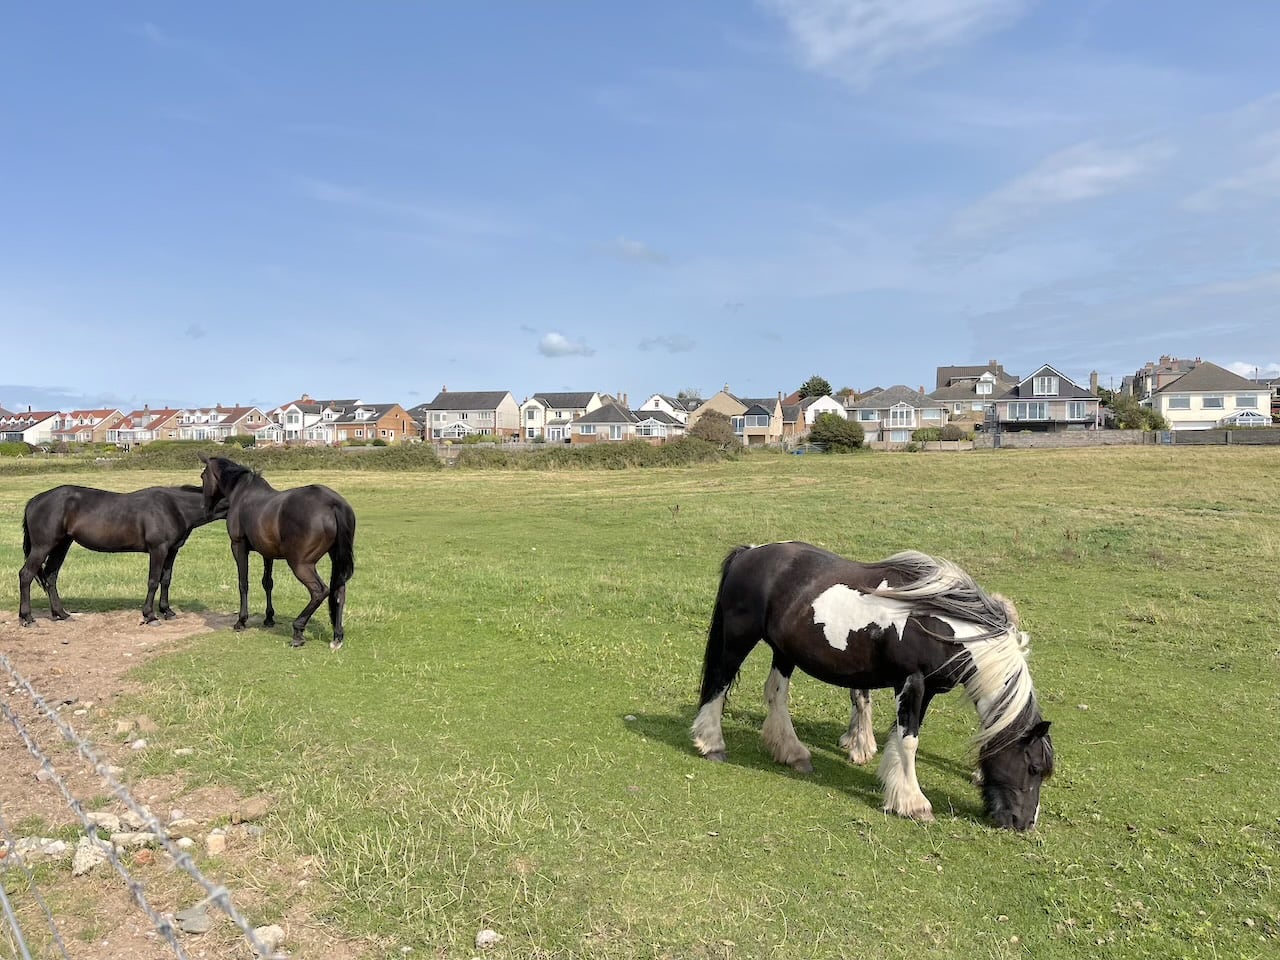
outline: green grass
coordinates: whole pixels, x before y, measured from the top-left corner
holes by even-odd
[[[347,649],[332,655],[322,609],[301,652],[287,649],[288,623],[306,596],[286,571],[276,569],[279,628],[210,635],[140,671],[149,693],[134,706],[161,721],[160,746],[197,745],[188,759],[160,749],[132,759],[138,773],[172,772],[278,797],[267,835],[294,852],[317,857],[335,923],[434,955],[471,957],[475,931],[491,925],[507,937],[493,955],[511,957],[1074,957],[1272,957],[1280,944],[1280,779],[1275,775],[1280,669],[1280,481],[1274,451],[1233,448],[1131,449],[830,457],[753,457],[714,466],[602,473],[271,474],[277,487],[327,481],[351,499],[359,518],[356,576],[349,589]],[[951,558],[1017,603],[1033,642],[1032,671],[1055,737],[1059,774],[1045,786],[1040,829],[1023,837],[984,826],[966,749],[975,718],[959,693],[936,701],[923,730],[919,778],[940,819],[927,827],[882,815],[873,769],[849,766],[835,744],[847,720],[847,696],[806,677],[792,685],[796,730],[814,751],[816,775],[805,779],[771,763],[758,741],[767,653],[754,653],[725,718],[730,763],[716,766],[695,757],[687,736],[719,561],[735,543],[801,538],[863,560],[911,547]],[[235,611],[234,570],[221,524],[197,531],[177,563],[172,593],[178,610]],[[72,610],[138,607],[146,559],[72,552],[61,583]],[[21,503],[57,481],[121,488],[184,479],[180,474],[85,473],[62,477],[6,475],[0,489],[0,569],[18,569]],[[254,562],[250,625],[260,624],[263,604]],[[16,609],[16,577],[4,578],[0,602]],[[876,729],[883,740],[890,698],[878,695]]]

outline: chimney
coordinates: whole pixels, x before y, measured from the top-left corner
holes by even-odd
[[[918,388],[918,392],[922,395],[924,395],[925,391],[924,386],[919,384]]]
[[[442,385],[440,393],[446,393],[447,391],[447,385]]]
[[[625,409],[629,409],[628,396],[626,392],[621,393],[622,405]]]
[[[1096,396],[1098,394],[1099,386],[1099,373],[1095,370],[1090,373],[1090,392]]]

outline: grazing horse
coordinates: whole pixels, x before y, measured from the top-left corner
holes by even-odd
[[[23,546],[25,561],[19,573],[20,595],[19,620],[25,627],[34,624],[30,598],[32,579],[36,580],[48,594],[53,620],[69,619],[57,589],[58,574],[73,542],[97,552],[142,552],[150,554],[148,589],[142,611],[143,623],[156,623],[154,603],[156,591],[160,589],[159,613],[167,620],[175,616],[168,602],[175,557],[195,528],[227,516],[227,501],[218,499],[206,504],[201,486],[152,487],[128,493],[118,493],[74,485],[62,485],[34,496],[26,505],[23,521]]]
[[[916,780],[915,762],[921,723],[932,697],[962,684],[978,713],[981,729],[975,737],[986,813],[998,826],[1022,831],[1034,826],[1038,816],[1040,786],[1053,772],[1053,746],[1037,704],[1026,660],[1027,635],[1021,632],[1013,604],[997,595],[988,595],[957,565],[916,552],[905,552],[872,564],[856,563],[808,544],[792,542],[736,547],[725,557],[706,647],[699,710],[691,730],[696,748],[710,760],[726,759],[721,723],[726,696],[747,655],[762,639],[773,651],[773,665],[764,688],[768,710],[761,735],[776,760],[802,772],[812,772],[811,753],[797,737],[788,710],[789,681],[795,666],[820,680],[853,690],[853,724],[840,742],[863,761],[876,751],[870,728],[870,689],[892,687],[896,692],[897,715],[877,774],[884,787],[884,810],[915,819],[933,820],[932,808]]]
[[[227,527],[237,568],[240,599],[239,615],[233,629],[244,630],[248,614],[248,555],[251,550],[262,555],[264,562],[262,585],[266,593],[265,627],[274,626],[272,567],[275,559],[285,559],[296,577],[309,591],[310,601],[293,622],[292,646],[299,647],[305,642],[304,631],[309,619],[327,596],[333,632],[332,649],[339,649],[344,641],[343,614],[347,583],[354,571],[355,514],[348,502],[331,488],[316,484],[277,492],[259,473],[229,459],[201,454],[203,488],[206,504],[225,496],[228,502]],[[317,571],[316,562],[327,553],[331,560],[330,584],[326,588]]]

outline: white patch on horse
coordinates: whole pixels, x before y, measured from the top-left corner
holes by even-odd
[[[887,629],[890,625],[896,628],[898,639],[902,638],[906,623],[911,614],[911,606],[901,601],[868,594],[842,584],[836,584],[824,591],[813,601],[814,623],[823,627],[827,641],[831,647],[842,651],[847,649],[849,635],[872,626]],[[887,579],[877,589],[887,587]]]
[[[904,736],[896,724],[891,731],[883,753],[877,775],[884,788],[883,810],[902,816],[924,821],[933,820],[931,805],[921,790],[916,776],[915,761],[918,744],[918,736]]]
[[[762,738],[776,760],[780,763],[799,768],[809,767],[811,763],[811,753],[799,739],[795,732],[789,712],[789,679],[773,668],[766,679],[765,692],[767,712],[762,731]]]
[[[702,755],[718,751],[723,751],[725,747],[722,730],[722,716],[727,694],[727,690],[706,703],[699,711],[692,727],[693,742]]]

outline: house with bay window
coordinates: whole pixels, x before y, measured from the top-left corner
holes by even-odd
[[[1271,425],[1271,392],[1268,386],[1238,375],[1208,361],[1200,361],[1190,370],[1155,391],[1142,402],[1164,416],[1172,430],[1200,430],[1228,427]]]
[[[537,392],[519,405],[521,439],[527,441],[544,440],[548,442],[568,442],[570,438],[570,423],[575,419],[600,408],[603,402],[599,392]]]
[[[515,438],[520,435],[520,408],[509,391],[448,391],[446,387],[440,391],[433,401],[413,407],[408,411],[423,427],[423,438],[435,442],[460,439],[473,435],[492,436],[499,439]]]
[[[943,403],[933,399],[920,390],[901,385],[896,385],[845,404],[849,419],[857,421],[863,428],[865,440],[868,444],[904,444],[910,442],[913,430],[924,427],[942,427],[946,422],[946,409]]]
[[[999,429],[1005,431],[1061,432],[1067,430],[1097,429],[1101,425],[1099,397],[1075,382],[1047,363],[995,400],[995,419]]]
[[[615,402],[606,402],[600,407],[575,419],[571,425],[570,442],[574,445],[580,445],[631,440],[636,438],[637,416],[629,410]]]

